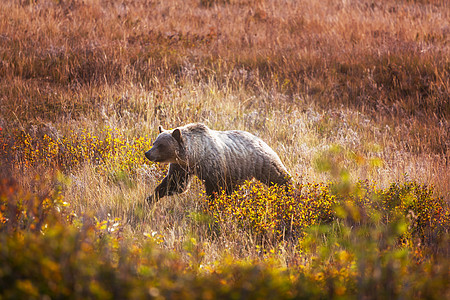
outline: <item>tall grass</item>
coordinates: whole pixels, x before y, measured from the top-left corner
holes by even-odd
[[[73,249],[88,265],[98,258],[114,280],[126,277],[131,291],[143,291],[133,282],[134,270],[120,278],[115,260],[133,249],[159,248],[164,254],[144,263],[139,255],[131,258],[129,266],[146,265],[149,269],[169,259],[175,270],[190,269],[180,280],[190,286],[190,275],[211,274],[195,284],[227,282],[229,290],[219,284],[222,295],[248,291],[238,272],[253,269],[245,264],[256,263],[258,288],[272,283],[275,291],[301,295],[361,297],[383,287],[384,296],[437,296],[439,291],[448,293],[448,279],[442,271],[448,263],[448,205],[450,197],[449,142],[449,30],[450,11],[448,1],[280,1],[71,1],[4,1],[0,5],[0,147],[1,178],[11,178],[18,197],[11,195],[9,181],[2,181],[0,232],[9,249],[22,249],[26,243],[4,235],[12,230],[31,232],[27,243],[45,243],[36,235],[44,225],[54,227],[55,245],[63,242],[59,232],[66,228],[74,240]],[[170,129],[191,122],[202,122],[217,130],[239,129],[250,131],[265,140],[280,156],[296,182],[293,198],[249,182],[239,193],[211,204],[202,192],[202,184],[197,180],[186,194],[165,198],[150,207],[143,200],[163,177],[167,167],[145,161],[143,154],[156,136],[158,124]],[[77,237],[92,245],[106,236],[111,238],[111,248],[87,250],[77,244]],[[27,281],[18,281],[19,290],[34,292]],[[79,289],[81,296],[104,289],[94,285],[88,290]],[[101,278],[88,276],[89,270],[75,269],[82,278]],[[101,261],[102,251],[115,253],[110,260]],[[278,273],[280,268],[294,268],[294,273]],[[159,283],[169,297],[171,286]],[[180,256],[173,261],[165,256],[167,252]],[[25,213],[16,215],[8,207],[15,207]],[[42,257],[58,249],[49,248],[42,251]],[[389,211],[372,203],[390,204]],[[84,257],[94,251],[98,257]],[[49,207],[44,199],[54,199]],[[273,282],[272,275],[284,279]],[[126,295],[126,288],[115,295]],[[415,234],[420,231],[429,239]],[[430,281],[420,279],[428,274]],[[237,259],[242,265],[232,265]],[[437,283],[433,293],[433,278]]]

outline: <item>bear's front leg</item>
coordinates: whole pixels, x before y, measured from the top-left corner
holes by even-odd
[[[170,163],[168,173],[161,183],[156,187],[154,193],[145,199],[148,203],[152,203],[157,201],[161,198],[165,196],[169,196],[174,194],[178,194],[183,192],[189,187],[190,181],[190,175],[188,171],[178,164]]]

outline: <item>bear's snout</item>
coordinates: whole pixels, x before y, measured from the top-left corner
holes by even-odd
[[[151,154],[151,150],[150,150],[146,152],[145,151],[145,156],[148,160],[153,161],[154,161],[154,159]]]

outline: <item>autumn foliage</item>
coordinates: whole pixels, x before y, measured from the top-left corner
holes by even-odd
[[[35,1],[5,0],[0,3],[0,299],[436,299],[450,299],[450,253],[449,86],[449,2],[444,0],[349,0],[343,1],[225,0],[109,1],[101,0]],[[290,188],[268,187],[254,180],[245,183],[232,194],[208,198],[196,178],[186,193],[164,198],[151,206],[144,201],[167,172],[167,166],[150,162],[143,155],[151,146],[160,126],[171,128],[200,121],[216,130],[243,129],[261,138],[277,152],[294,180]]]

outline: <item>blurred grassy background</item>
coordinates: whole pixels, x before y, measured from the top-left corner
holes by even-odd
[[[416,283],[410,292],[392,287],[396,295],[431,296],[448,291],[448,278],[441,271],[448,261],[448,205],[450,197],[449,151],[449,46],[450,11],[448,1],[364,1],[280,1],[174,1],[17,1],[5,0],[0,8],[0,123],[1,177],[12,178],[18,197],[8,194],[9,184],[4,184],[1,231],[5,240],[12,231],[40,232],[47,220],[30,230],[31,219],[48,220],[38,213],[47,197],[56,211],[57,228],[74,228],[74,253],[78,253],[77,232],[93,232],[92,243],[112,233],[104,229],[118,223],[120,235],[110,237],[124,249],[139,248],[150,238],[157,248],[180,256],[175,264],[187,264],[195,274],[200,265],[216,274],[223,264],[224,275],[235,270],[225,260],[249,260],[277,265],[261,266],[263,274],[277,271],[280,266],[302,268],[301,277],[282,277],[298,287],[303,277],[311,279],[301,288],[317,296],[315,288],[322,281],[330,295],[366,296],[397,276],[397,285]],[[146,162],[143,155],[157,134],[157,127],[173,128],[191,122],[202,122],[216,130],[243,129],[264,139],[280,156],[297,183],[293,199],[250,182],[235,197],[208,204],[198,180],[185,195],[165,198],[151,208],[143,201],[165,174],[165,167]],[[5,251],[27,247],[14,235]],[[121,252],[112,246],[111,274],[117,271],[115,261]],[[31,218],[21,225],[11,207]],[[374,242],[380,234],[390,240],[383,245]],[[389,211],[369,203],[390,203]],[[28,243],[43,243],[34,234]],[[240,282],[233,274],[225,282]],[[426,273],[431,281],[418,280]],[[64,243],[56,233],[55,244]],[[361,192],[361,185],[374,192]],[[364,248],[374,250],[365,257]],[[335,283],[345,288],[338,293]],[[139,257],[131,265],[143,262]],[[434,278],[437,287],[430,287]],[[26,290],[28,283],[19,283]],[[428,220],[426,225],[416,220]]]

